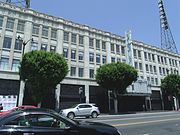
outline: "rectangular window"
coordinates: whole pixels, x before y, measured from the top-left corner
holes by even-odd
[[[133,49],[134,58],[137,58],[137,50],[135,49]]]
[[[117,58],[117,62],[121,62],[121,58]]]
[[[56,39],[57,37],[57,30],[53,29],[51,31],[51,38]]]
[[[111,63],[114,63],[115,62],[115,58],[113,57],[111,57]]]
[[[144,57],[146,61],[147,59],[147,54],[148,53],[144,52]]]
[[[80,51],[79,50],[79,54],[78,58],[79,56],[79,61],[83,61],[84,59],[84,52]]]
[[[76,44],[76,39],[77,35],[76,34],[72,34],[71,37],[71,42]]]
[[[97,40],[96,38],[96,49],[99,50],[100,50],[100,40]]]
[[[159,70],[160,76],[162,74],[162,70],[160,66],[159,68]]]
[[[31,42],[31,51],[36,50],[38,50],[38,43],[36,42]]]
[[[160,56],[157,56],[158,62],[159,64],[160,62]]]
[[[0,16],[0,27],[4,26],[3,25],[3,18],[4,17]]]
[[[22,40],[16,39],[15,44],[15,48],[13,49],[18,50],[22,50],[22,46],[23,42]]]
[[[14,19],[8,19],[7,21],[6,28],[9,29],[13,30],[14,26]]]
[[[94,61],[94,53],[89,53],[89,62],[93,63]]]
[[[70,75],[72,76],[76,76],[76,67],[71,67]]]
[[[63,39],[65,41],[69,41],[69,32],[64,32]]]
[[[89,69],[89,78],[94,78],[94,69]]]
[[[100,64],[100,55],[98,54],[96,54],[96,63],[99,64]]]
[[[155,61],[155,56],[156,55],[152,54],[152,59],[154,63]]]
[[[41,50],[42,50],[46,51],[47,49],[47,44],[41,44]]]
[[[20,60],[16,59],[13,59],[12,67],[12,71],[18,72],[19,70]]]
[[[107,59],[106,56],[102,56],[102,63],[105,64],[107,60],[105,59]]]
[[[94,48],[94,39],[93,38],[89,38],[89,46],[90,48]]]
[[[120,46],[116,44],[116,53],[119,54],[120,54]]]
[[[125,55],[125,47],[123,46],[121,46],[121,52],[124,57]]]
[[[149,67],[146,63],[146,72],[149,72]]]
[[[115,52],[114,44],[111,44],[111,52],[115,53],[113,52]]]
[[[56,52],[56,46],[50,45],[50,52]]]
[[[71,58],[72,60],[76,60],[76,50],[71,50]]]
[[[161,59],[162,64],[164,64],[164,58],[162,56]]]
[[[39,25],[33,25],[32,35],[33,34],[38,35],[39,33]]]
[[[80,35],[79,36],[79,44],[82,45],[84,44],[84,37]]]
[[[135,69],[138,69],[138,63],[136,62],[134,62],[134,65]]]
[[[150,52],[149,54],[148,52],[148,57],[149,61],[152,61],[151,56]]]
[[[155,82],[157,86],[158,84],[158,78],[155,78]]]
[[[1,57],[0,62],[0,69],[3,70],[8,70],[9,66],[9,58],[5,58]]]
[[[11,47],[12,38],[8,37],[4,37],[3,48],[7,48],[10,49]]]
[[[64,58],[68,58],[68,48],[64,48],[63,50],[63,54]]]
[[[155,78],[151,77],[151,84],[154,84],[154,79]]]
[[[153,73],[153,69],[151,64],[150,67],[150,72]]]
[[[156,66],[153,66],[154,72],[156,75],[157,73]]]
[[[48,37],[48,27],[43,27],[42,30],[42,36]]]
[[[79,72],[78,73],[79,77],[83,77],[84,75],[84,68],[79,68]]]
[[[141,59],[141,52],[142,51],[138,50],[138,58]]]
[[[104,41],[102,41],[102,50],[105,51],[106,51],[106,42]]]
[[[142,71],[143,70],[142,63],[139,63],[139,70]]]
[[[18,21],[18,23],[17,30],[23,32],[24,32],[25,22],[21,21]]]

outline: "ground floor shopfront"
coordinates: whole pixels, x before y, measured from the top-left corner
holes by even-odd
[[[100,111],[103,113],[113,112],[114,108],[113,102],[113,98],[111,96],[110,92],[104,89],[97,85],[95,81],[91,80],[84,80],[78,79],[66,78],[61,84],[57,85],[57,89],[49,94],[45,98],[42,103],[42,106],[58,110],[61,109],[70,107],[75,104],[84,102],[91,103],[96,103],[99,107]],[[162,97],[161,91],[157,88],[153,90],[151,95],[139,93],[129,94],[119,96],[118,101],[118,108],[119,112],[126,112],[141,111],[158,110],[162,110],[163,108]],[[16,106],[19,99],[19,94],[20,96],[19,90],[23,86],[22,84],[20,88],[20,81],[16,78],[7,79],[3,78],[5,79],[0,79],[0,96],[12,96],[16,97]],[[25,92],[23,98],[23,104],[33,104],[32,98],[31,98],[29,92],[28,94],[28,89],[29,89],[28,85],[24,85],[25,87]]]

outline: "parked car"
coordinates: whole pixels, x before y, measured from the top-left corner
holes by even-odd
[[[24,109],[31,108],[38,108],[35,106],[25,105],[27,106],[20,106],[12,108],[12,109],[0,112],[0,116],[2,116],[11,112]]]
[[[96,118],[99,114],[100,116],[100,112],[99,109],[95,104],[89,103],[84,103],[82,104],[77,104],[73,106],[70,108],[61,110],[60,113],[62,115],[67,117],[71,119],[74,119],[74,117],[85,116],[85,117],[89,117],[91,116],[92,118]]]
[[[15,111],[1,117],[0,118],[0,134],[25,135],[23,134],[30,135],[81,135],[121,135],[119,131],[114,127],[106,124],[94,122],[88,122],[82,121],[84,122],[78,121],[74,121],[60,115],[56,112],[52,110],[39,108],[30,108],[32,109],[27,109]]]

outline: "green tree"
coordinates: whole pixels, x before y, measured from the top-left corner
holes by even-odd
[[[57,53],[42,51],[31,51],[33,52],[29,52],[24,55],[22,60],[20,64],[19,74],[20,74],[21,79],[30,84],[31,88],[30,91],[32,95],[33,100],[37,103],[41,103],[42,100],[44,96],[45,96],[50,92],[54,90],[55,90],[56,86],[64,79],[68,72],[68,66],[66,61],[63,56]]]
[[[118,102],[117,97],[118,99],[118,94],[122,94],[126,93],[126,89],[130,84],[131,86],[132,82],[137,80],[137,74],[138,74],[136,70],[132,67],[124,63],[117,62],[119,63],[113,63],[107,64],[100,66],[101,67],[97,69],[96,78],[97,83],[104,88],[108,90],[109,90],[113,91],[114,97],[114,103],[115,113],[119,112],[118,111],[117,106]]]
[[[162,91],[170,95],[174,95],[174,96],[180,93],[180,75],[173,74],[169,74],[171,75],[167,75],[162,81],[161,86]]]
[[[173,109],[175,109],[174,106],[175,108],[174,104],[173,99],[174,101],[173,96],[176,97],[176,101],[179,102],[178,98],[178,94],[180,94],[180,75],[173,74],[169,74],[171,75],[168,75],[162,80],[161,85],[161,89],[164,96],[164,98],[165,98],[169,97],[168,98],[171,103],[172,110]]]

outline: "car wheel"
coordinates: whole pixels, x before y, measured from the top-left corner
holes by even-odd
[[[71,113],[68,113],[67,117],[70,119],[74,119],[75,116],[73,112],[69,112]]]
[[[98,115],[97,112],[92,112],[91,116],[93,117],[91,118],[97,118]]]

